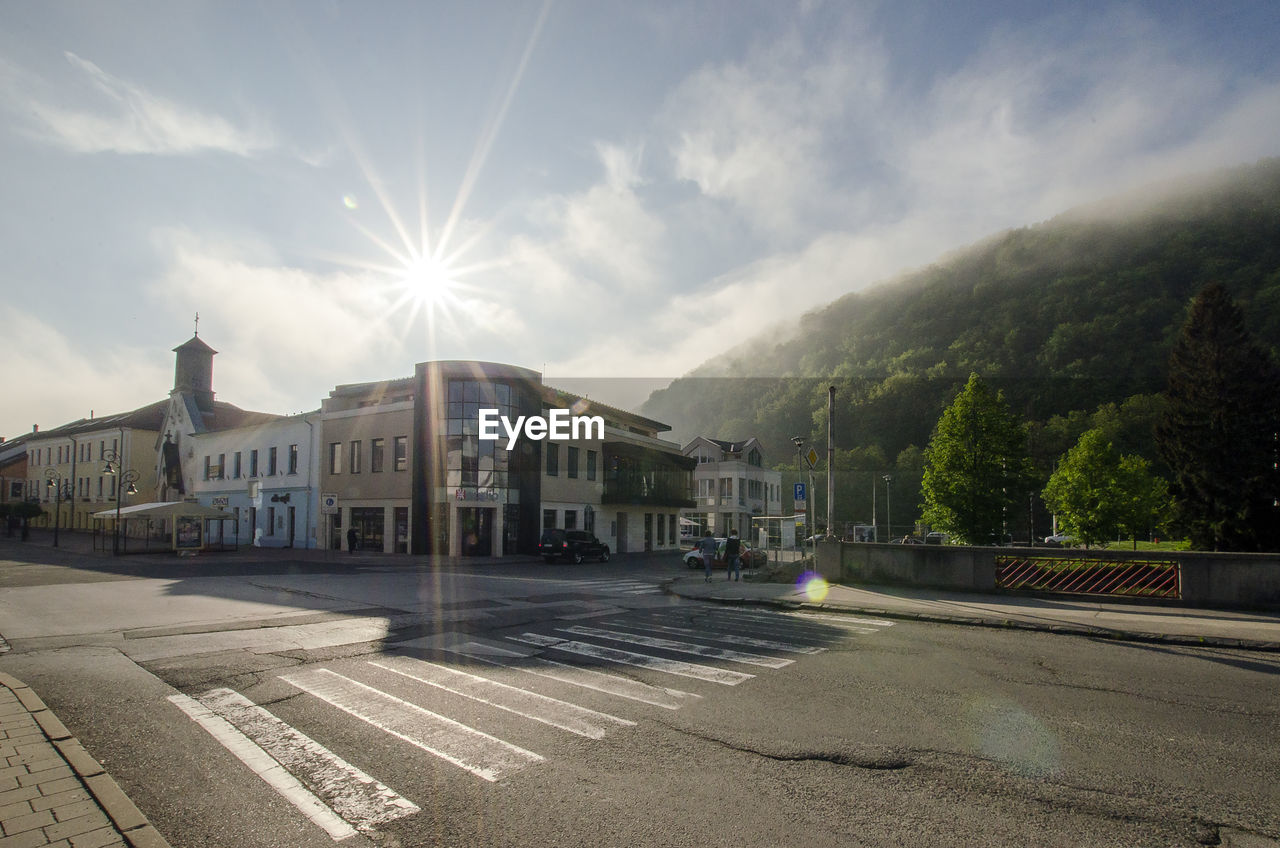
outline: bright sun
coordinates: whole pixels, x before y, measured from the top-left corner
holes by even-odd
[[[406,289],[407,295],[419,304],[430,306],[439,304],[451,294],[455,283],[449,269],[445,264],[430,256],[419,256],[408,264],[402,277],[402,282]]]

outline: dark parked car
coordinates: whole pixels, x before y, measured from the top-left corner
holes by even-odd
[[[607,562],[610,557],[610,548],[589,532],[578,530],[550,529],[543,531],[539,545],[539,553],[548,564],[561,557],[571,559],[575,564],[583,562],[586,557],[598,557],[600,562]]]

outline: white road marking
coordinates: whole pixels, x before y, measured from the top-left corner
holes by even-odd
[[[378,728],[485,780],[495,782],[505,775],[546,758],[367,685],[326,669],[281,675],[282,680]]]
[[[633,630],[642,630],[688,636],[750,647],[769,649],[793,653],[814,654],[823,652],[827,649],[822,647],[807,646],[724,633],[686,628],[653,624],[635,624],[621,620],[607,622],[611,626],[621,627]]]
[[[452,645],[446,649],[476,660],[573,685],[671,710],[679,709],[688,700],[701,698],[700,695],[663,687],[658,687],[628,678],[536,657],[523,658],[519,665],[504,662],[495,658],[498,654],[489,646],[473,642]],[[513,651],[506,654],[512,658],[525,656]]]
[[[701,665],[581,642],[531,633],[525,633],[520,636],[507,636],[511,640],[604,660],[727,685],[736,685],[756,675]]]
[[[895,622],[886,620],[866,619],[849,616],[834,614],[810,613],[793,613],[786,614],[799,620],[814,619],[843,623],[863,625],[875,627],[889,627],[894,626]]]
[[[793,663],[792,659],[772,657],[693,643],[638,635],[624,632],[577,625],[565,628],[557,628],[558,632],[567,632],[575,635],[596,637],[631,644],[705,657],[771,668],[780,668]]]
[[[204,705],[186,695],[176,694],[167,698],[177,706],[305,816],[337,841],[355,836],[357,831],[308,790],[282,765],[225,719],[215,714]]]
[[[624,726],[635,726],[636,722],[603,713],[456,669],[408,657],[390,657],[385,660],[369,661],[369,665],[457,695],[592,739],[602,739],[606,731],[598,722],[611,722]]]
[[[608,591],[612,593],[631,594],[654,594],[662,592],[659,587],[642,581],[626,580],[591,580],[587,581],[575,581],[574,585],[592,589]]]
[[[231,723],[304,783],[315,794],[321,797],[345,820],[360,830],[367,830],[376,825],[418,812],[417,806],[269,712],[233,690],[222,688],[207,692],[199,698],[200,703]]]

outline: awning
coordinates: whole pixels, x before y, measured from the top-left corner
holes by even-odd
[[[117,514],[117,509],[104,510],[93,514],[94,519],[115,519],[118,515],[122,519],[135,519],[139,518],[160,519],[179,517],[195,517],[211,519],[235,519],[234,513],[196,503],[182,502],[162,502],[141,504],[120,508]]]

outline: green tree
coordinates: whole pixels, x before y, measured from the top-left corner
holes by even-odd
[[[993,392],[975,372],[938,421],[924,455],[921,507],[924,521],[965,544],[989,544],[1002,540],[1006,523],[1014,521],[1032,478],[1025,428],[1009,409],[1001,393]]]
[[[1096,428],[1084,432],[1075,445],[1065,454],[1047,483],[1043,495],[1046,505],[1056,513],[1061,528],[1087,545],[1103,543],[1124,532],[1136,543],[1137,535],[1159,527],[1169,502],[1166,483],[1151,473],[1149,463],[1140,457],[1119,455],[1104,429]]]
[[[1118,521],[1119,530],[1133,540],[1133,549],[1137,549],[1137,539],[1140,534],[1154,534],[1162,532],[1167,523],[1172,507],[1168,484],[1165,479],[1154,474],[1148,461],[1135,455],[1123,455],[1117,471]]]
[[[1194,299],[1188,318],[1170,355],[1167,394],[1168,404],[1156,432],[1158,450],[1174,475],[1171,488],[1179,521],[1188,531],[1194,548],[1218,550],[1275,550],[1280,538],[1280,517],[1277,513],[1277,429],[1280,425],[1280,375],[1270,355],[1251,339],[1241,311],[1222,285],[1210,284]]]

